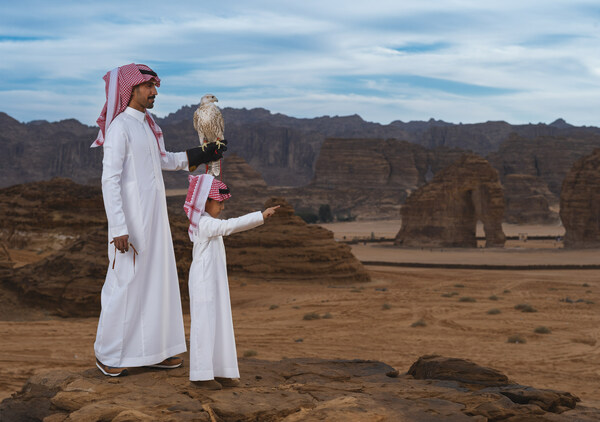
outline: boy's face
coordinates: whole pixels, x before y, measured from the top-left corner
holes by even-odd
[[[223,210],[224,208],[224,201],[221,201],[213,200],[209,198],[206,203],[205,206],[205,211],[214,218],[218,218],[218,217]]]

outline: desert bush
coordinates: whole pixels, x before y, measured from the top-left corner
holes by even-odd
[[[458,295],[458,292],[451,292],[449,293],[445,293],[440,296],[444,297],[452,297]]]
[[[411,327],[425,327],[427,325],[425,321],[423,319],[419,319],[419,320],[411,324]]]
[[[589,287],[591,286],[587,283],[583,283],[582,287]]]
[[[463,288],[466,286],[463,284],[454,284],[454,287],[459,288]]]
[[[499,299],[496,295],[492,295],[487,299],[494,301],[500,300]]]
[[[513,335],[509,337],[507,341],[509,343],[516,343],[514,344],[522,343],[526,343],[526,339],[522,337],[519,335]]]
[[[252,357],[258,355],[257,351],[253,350],[246,350],[243,355],[245,357]]]
[[[329,312],[328,312],[324,314],[321,318],[325,319],[329,319],[333,318],[332,314]]]
[[[475,299],[471,297],[461,297],[460,299],[459,297],[459,302],[468,302],[473,303],[471,302],[476,302],[476,299]]]
[[[531,313],[533,312],[537,312],[537,310],[530,305],[528,304],[517,304],[519,305],[515,305],[514,309],[519,310],[523,312]]]
[[[505,294],[511,293],[511,291],[507,289],[506,289],[502,292]]]
[[[270,306],[269,309],[269,310],[273,310],[279,308],[279,305],[274,304]]]
[[[500,310],[496,308],[493,308],[489,310],[488,309],[487,314],[492,315],[496,315],[501,313],[501,311]]]
[[[551,332],[552,331],[548,328],[544,326],[539,326],[534,329],[534,331],[535,333],[540,334],[550,334]]]
[[[387,310],[391,309],[391,305],[390,305],[386,303],[385,302],[382,306],[382,310]]]
[[[304,320],[313,320],[320,319],[320,316],[315,312],[312,312],[305,314],[303,317]]]
[[[333,220],[333,216],[330,205],[328,204],[323,204],[319,206],[318,214],[319,220],[324,223],[332,222]]]

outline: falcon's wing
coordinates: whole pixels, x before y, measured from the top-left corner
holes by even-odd
[[[210,119],[213,127],[213,131],[216,139],[223,140],[224,138],[224,120],[222,114],[220,110],[214,103],[212,108],[211,106],[211,117]]]
[[[193,119],[193,123],[194,127],[198,133],[199,138],[201,146],[203,144],[205,136],[204,137],[204,132],[202,129],[202,120],[199,109],[198,109],[194,112]]]

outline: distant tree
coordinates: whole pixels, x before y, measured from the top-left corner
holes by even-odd
[[[307,209],[300,209],[295,212],[296,215],[303,219],[306,223],[310,224],[314,224],[318,221],[319,217],[314,211]]]
[[[321,204],[319,208],[318,214],[319,216],[319,220],[324,223],[331,222],[333,221],[333,215],[329,204]]]

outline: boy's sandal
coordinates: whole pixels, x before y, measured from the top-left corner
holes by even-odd
[[[96,365],[98,368],[104,375],[114,377],[123,376],[128,374],[127,368],[113,367],[105,365],[102,363],[96,358]]]
[[[173,369],[182,366],[183,362],[183,358],[176,356],[175,356],[167,358],[158,364],[148,365],[146,366],[149,367],[167,369]]]

